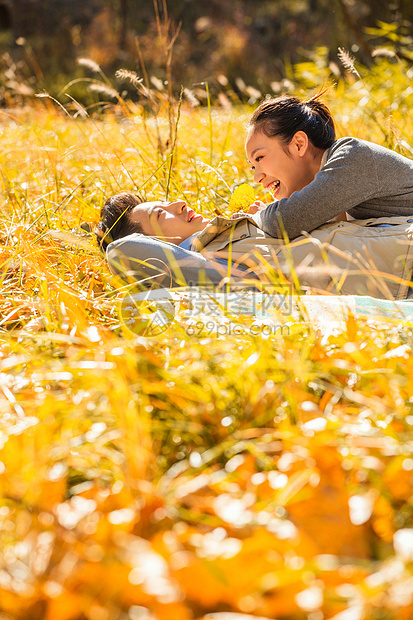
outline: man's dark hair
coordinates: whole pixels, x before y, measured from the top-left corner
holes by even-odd
[[[95,231],[98,243],[100,248],[105,252],[109,243],[113,241],[134,233],[139,233],[144,234],[143,228],[140,222],[132,221],[131,214],[134,207],[144,202],[139,196],[124,192],[115,195],[107,199],[102,208],[100,214],[101,219]]]

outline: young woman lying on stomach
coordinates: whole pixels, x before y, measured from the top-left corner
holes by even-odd
[[[100,248],[105,249],[110,268],[124,279],[139,282],[142,287],[153,286],[167,287],[212,284],[219,287],[228,277],[236,284],[252,278],[268,282],[272,280],[275,272],[293,282],[293,272],[303,287],[310,287],[318,292],[331,292],[345,294],[369,294],[377,297],[394,298],[406,298],[413,262],[413,217],[404,216],[333,222],[327,223],[287,244],[261,228],[264,211],[253,205],[250,214],[238,214],[234,220],[219,216],[210,220],[197,213],[182,200],[171,202],[144,202],[134,194],[120,193],[108,199],[102,209],[97,232]]]
[[[272,193],[275,200],[257,215],[256,222],[262,230],[275,237],[286,235],[291,240],[324,224],[332,218],[347,211],[355,219],[377,218],[392,216],[408,216],[413,214],[413,161],[377,144],[352,137],[346,137],[336,140],[334,121],[327,107],[321,102],[319,94],[304,103],[292,95],[265,100],[255,111],[250,121],[246,145],[247,156],[254,171],[254,180]]]

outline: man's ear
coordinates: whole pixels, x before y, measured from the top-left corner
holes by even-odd
[[[297,131],[294,135],[291,143],[296,154],[300,157],[304,156],[308,149],[309,143],[309,139],[307,135],[304,131]]]

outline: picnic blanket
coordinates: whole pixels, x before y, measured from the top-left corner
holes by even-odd
[[[190,335],[245,333],[246,325],[252,335],[266,334],[289,325],[293,322],[303,322],[320,331],[326,336],[333,332],[344,328],[349,315],[370,319],[376,323],[413,322],[413,299],[400,301],[384,300],[366,296],[310,295],[294,295],[288,291],[275,292],[246,290],[232,290],[219,292],[201,287],[183,287],[170,289],[161,289],[126,295],[121,303],[120,314],[124,326],[132,332],[148,336],[159,334],[177,323]]]

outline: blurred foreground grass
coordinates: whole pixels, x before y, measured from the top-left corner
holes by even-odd
[[[225,211],[232,184],[251,179],[243,150],[244,130],[251,110],[236,108],[206,110],[182,106],[172,165],[167,114],[146,121],[141,108],[118,104],[96,118],[66,114],[47,99],[42,106],[0,113],[3,196],[0,229],[0,620],[158,620],[272,618],[320,620],[407,619],[413,617],[413,397],[412,326],[403,321],[382,323],[349,316],[342,330],[328,337],[304,323],[290,321],[289,329],[262,336],[250,332],[226,335],[189,333],[177,321],[156,337],[135,336],[121,325],[118,307],[126,288],[110,274],[93,241],[79,227],[83,221],[95,222],[105,197],[120,190],[137,191],[150,199],[184,197],[190,205],[209,214]],[[383,60],[364,82],[354,78],[330,92],[329,102],[338,122],[340,135],[354,135],[385,144],[409,155],[413,133],[411,76],[404,66]],[[253,318],[244,317],[244,326],[251,326]]]

